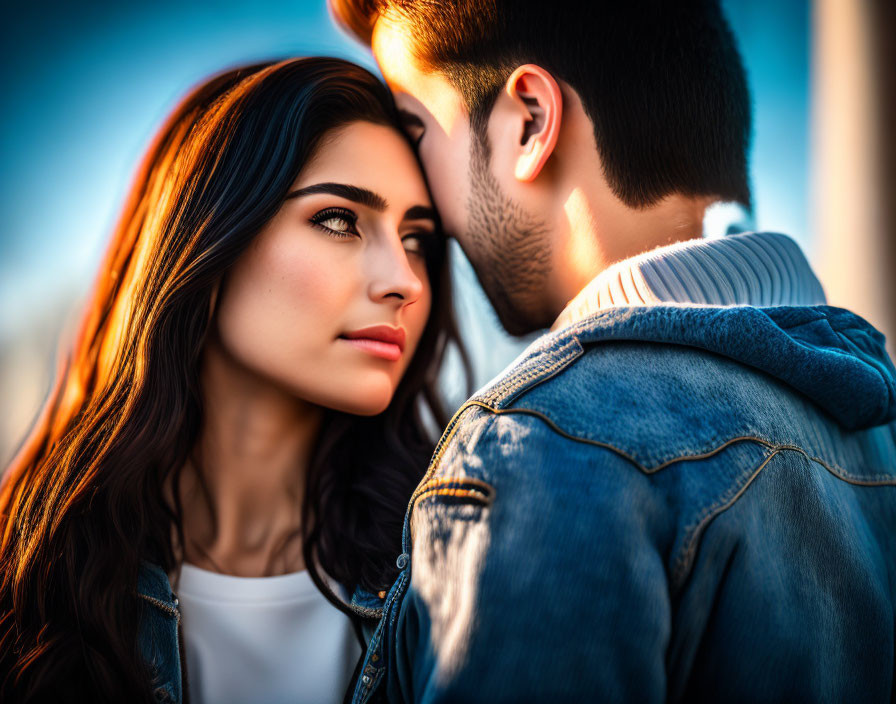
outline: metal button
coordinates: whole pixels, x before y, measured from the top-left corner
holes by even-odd
[[[361,679],[362,679],[362,681],[365,685],[369,685],[371,680],[370,676],[366,675],[363,675]]]
[[[396,565],[399,569],[404,569],[407,565],[409,561],[409,556],[407,553],[403,553],[397,558]]]
[[[383,599],[385,599],[387,592],[384,590],[378,592],[378,598],[382,600]]]

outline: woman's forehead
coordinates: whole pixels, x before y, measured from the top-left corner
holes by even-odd
[[[340,127],[325,136],[313,157],[303,169],[294,185],[294,190],[324,182],[348,184],[371,191],[383,197],[389,209],[396,208],[403,211],[414,205],[431,205],[422,172],[412,150],[405,137],[395,127],[359,121]]]

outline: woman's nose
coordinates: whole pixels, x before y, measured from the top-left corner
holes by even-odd
[[[400,300],[404,305],[418,299],[424,290],[424,283],[412,266],[408,254],[400,240],[396,234],[394,241],[382,246],[373,261],[372,273],[370,285],[370,295],[373,300],[380,301],[389,298]]]

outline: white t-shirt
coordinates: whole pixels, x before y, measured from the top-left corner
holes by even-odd
[[[281,702],[322,704],[341,702],[349,679],[360,656],[360,647],[349,619],[319,592],[306,571],[271,577],[251,578],[223,575],[184,563],[177,591],[180,604],[191,703],[196,704],[219,704],[242,702],[273,704]]]

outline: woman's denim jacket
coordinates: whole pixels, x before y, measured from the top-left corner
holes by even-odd
[[[658,306],[609,309],[536,341],[504,375],[463,405],[446,430],[406,514],[399,577],[384,599],[356,590],[347,608],[365,621],[369,645],[356,677],[353,701],[477,702],[652,701],[667,700],[885,702],[894,698],[894,606],[896,595],[896,380],[880,334],[848,311],[826,306],[769,308]],[[138,588],[146,604],[140,643],[155,675],[159,701],[182,702],[177,603],[164,572],[147,564]]]
[[[357,681],[353,701],[431,702],[730,701],[893,702],[896,563],[896,383],[881,334],[848,311],[826,306],[769,308],[693,306],[611,308],[537,340],[503,376],[469,400],[452,419],[408,508],[399,577],[387,595]]]
[[[189,703],[189,696],[179,600],[172,588],[168,575],[162,568],[145,560],[139,572],[137,591],[142,609],[139,638],[142,654],[148,666],[156,701],[171,704]],[[323,581],[317,585],[329,600],[349,616],[369,641],[381,613],[382,599],[357,588],[350,599],[344,586],[330,579],[319,566],[317,576]],[[265,702],[264,693],[260,692],[257,701]],[[351,685],[344,698],[349,699],[351,695]]]

